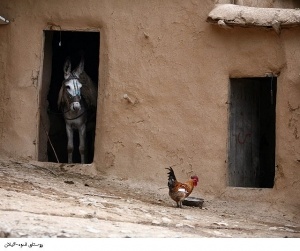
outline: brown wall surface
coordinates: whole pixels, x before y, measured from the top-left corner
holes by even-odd
[[[40,112],[45,112],[45,107],[38,108],[45,101],[40,101],[43,80],[43,69],[44,45],[44,30],[56,29],[80,31],[101,31],[98,103],[94,163],[101,174],[108,173],[119,177],[162,186],[166,185],[166,167],[173,165],[178,178],[184,179],[195,173],[199,176],[201,193],[219,195],[225,192],[229,196],[252,196],[266,200],[299,204],[300,176],[300,126],[300,31],[299,27],[284,29],[279,36],[272,29],[247,28],[237,28],[226,30],[206,22],[207,15],[214,7],[214,1],[193,0],[189,1],[160,0],[146,1],[89,0],[85,1],[4,0],[0,1],[0,14],[11,21],[9,25],[0,25],[0,157],[26,157],[38,159],[39,127]],[[262,77],[269,72],[280,73],[277,80],[276,135],[276,164],[275,185],[273,189],[244,191],[239,191],[227,188],[228,101],[230,77]],[[126,93],[135,103],[131,103],[123,98]]]

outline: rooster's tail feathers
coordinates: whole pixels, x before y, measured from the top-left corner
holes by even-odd
[[[169,170],[168,175],[168,187],[171,188],[173,187],[176,180],[176,177],[174,172],[172,168],[170,167],[165,169]]]

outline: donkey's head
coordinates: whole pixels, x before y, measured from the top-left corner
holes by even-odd
[[[68,109],[74,111],[79,111],[81,108],[80,99],[81,101],[81,89],[82,85],[79,80],[80,73],[81,74],[84,70],[84,63],[83,58],[80,62],[78,66],[75,70],[71,71],[71,64],[70,59],[65,60],[64,69],[64,76],[65,80],[63,81],[61,89],[59,94],[58,105],[64,104],[69,105]]]

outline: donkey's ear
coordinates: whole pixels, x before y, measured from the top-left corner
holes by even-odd
[[[78,66],[74,72],[74,73],[78,78],[84,70],[84,59],[82,55],[81,60]]]
[[[67,58],[64,64],[64,69],[63,67],[64,73],[64,78],[67,79],[70,77],[71,73],[71,62],[69,58]]]

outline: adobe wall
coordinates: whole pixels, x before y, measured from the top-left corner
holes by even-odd
[[[37,159],[40,92],[42,83],[43,41],[43,30],[47,30],[54,24],[64,30],[93,30],[101,33],[98,109],[94,163],[101,174],[109,173],[124,179],[133,179],[160,186],[166,186],[166,167],[173,166],[179,178],[184,179],[195,173],[199,176],[201,193],[217,195],[224,193],[228,196],[238,197],[246,195],[257,199],[273,201],[283,201],[299,205],[300,177],[299,173],[300,157],[299,99],[300,95],[300,28],[283,29],[279,37],[273,30],[236,28],[228,30],[209,24],[205,21],[208,14],[214,7],[214,1],[195,0],[191,1],[110,1],[61,1],[1,0],[0,5],[0,13],[12,22],[8,25],[0,25],[0,157],[23,157]],[[227,176],[228,100],[229,77],[265,76],[266,72],[279,72],[277,98],[276,179],[274,189],[243,191],[226,188]],[[133,100],[133,104],[123,98],[125,93]]]

